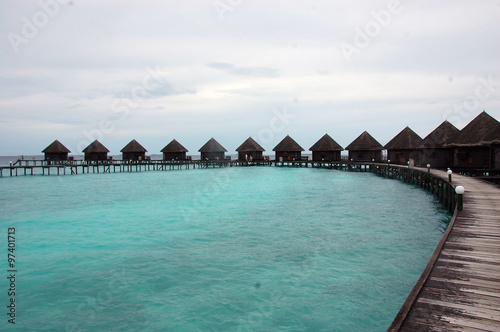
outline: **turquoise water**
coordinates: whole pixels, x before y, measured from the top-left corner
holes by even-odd
[[[313,169],[258,168],[254,167],[180,171],[52,176],[26,176],[0,179],[0,222],[5,251],[3,275],[7,275],[7,227],[16,227],[16,327],[24,330],[83,331],[385,331],[421,273],[443,233],[450,217],[435,201],[432,196],[417,188],[370,174]],[[8,305],[8,279],[0,278],[1,306]],[[8,328],[7,315],[1,314],[0,329]]]

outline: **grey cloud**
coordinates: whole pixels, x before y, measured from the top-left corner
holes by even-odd
[[[85,105],[81,104],[75,104],[71,105],[64,107],[64,109],[75,109],[85,107]]]
[[[5,76],[1,77],[0,90],[0,99],[22,97],[30,95],[52,91],[59,91],[60,89],[59,85],[54,79],[48,78],[33,77],[19,76]]]
[[[212,62],[214,63],[210,63],[208,66],[215,69],[227,70],[231,70],[235,67],[233,65],[228,63],[222,62]]]
[[[127,90],[115,93],[115,97],[120,98],[131,98],[152,99],[170,96],[186,94],[194,94],[198,91],[193,88],[189,88],[177,86],[167,82],[161,82],[160,84],[154,85],[151,87],[145,87],[137,86],[127,91]]]
[[[280,72],[278,69],[266,67],[238,67],[229,63],[221,62],[215,62],[208,64],[208,67],[215,69],[222,70],[229,74],[234,75],[254,77],[276,77],[280,76]]]

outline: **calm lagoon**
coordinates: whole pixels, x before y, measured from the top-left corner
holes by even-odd
[[[165,331],[385,331],[423,270],[447,226],[450,216],[431,195],[415,187],[367,173],[352,173],[332,170],[253,167],[221,169],[131,173],[7,177],[0,179],[0,221],[4,234],[5,258],[7,254],[7,228],[16,228],[16,328],[25,330],[78,331],[120,331],[124,330]],[[1,304],[8,305],[7,291],[2,291]],[[0,324],[1,329],[10,328],[5,315]],[[0,286],[7,290],[6,280]],[[4,259],[4,275],[8,261]]]

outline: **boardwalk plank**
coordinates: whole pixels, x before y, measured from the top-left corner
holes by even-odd
[[[479,279],[467,277],[457,278],[452,279],[448,278],[446,279],[432,276],[427,280],[433,280],[446,283],[449,285],[459,285],[467,287],[472,287],[477,289],[481,289],[487,294],[491,296],[495,296],[500,297],[500,284],[493,283]],[[466,289],[465,287],[461,289]],[[488,289],[490,292],[489,294]]]
[[[433,284],[426,287],[422,291],[422,297],[433,299],[437,299],[445,302],[454,301],[459,304],[469,305],[473,302],[473,306],[485,309],[489,309],[495,311],[497,315],[500,314],[500,307],[492,307],[492,303],[498,302],[498,297],[493,296],[493,297],[486,294],[482,294],[476,290],[472,290],[468,292],[463,288],[460,287],[443,289],[442,284],[438,282],[434,282]]]
[[[478,250],[462,250],[455,248],[450,248],[450,246],[446,246],[446,248],[441,252],[443,257],[452,258],[460,258],[466,260],[476,261],[483,262],[481,261],[490,262],[493,264],[500,264],[500,254],[495,253],[485,250],[480,251]]]

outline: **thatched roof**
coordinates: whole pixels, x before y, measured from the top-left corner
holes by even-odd
[[[206,144],[199,149],[199,152],[227,152],[227,150],[213,138],[211,138]]]
[[[374,151],[382,150],[385,148],[377,141],[366,131],[365,131],[357,138],[350,144],[344,149],[349,150],[376,150]]]
[[[309,150],[312,151],[342,151],[343,149],[340,145],[327,134],[326,134],[316,142]]]
[[[272,150],[275,151],[288,151],[292,152],[301,151],[305,151],[301,146],[288,135]]]
[[[418,148],[442,148],[452,143],[460,132],[459,128],[458,130],[453,124],[446,120],[423,139]]]
[[[236,150],[238,152],[250,152],[259,151],[264,152],[265,150],[264,148],[251,137],[249,137],[246,141],[241,144]]]
[[[404,129],[383,147],[389,150],[413,150],[417,148],[420,144],[422,142],[422,138],[411,129],[408,126]]]
[[[41,152],[44,153],[69,153],[72,152],[61,143],[57,140],[56,140],[52,143]]]
[[[120,152],[133,153],[137,153],[137,152],[141,153],[143,152],[147,152],[147,150],[139,143],[134,139],[126,145]]]
[[[463,146],[487,146],[495,144],[500,144],[500,123],[484,111],[464,127],[460,132],[454,142],[451,143],[450,146],[458,147]]]
[[[186,148],[179,143],[176,139],[174,139],[162,149],[161,152],[189,152]]]
[[[93,142],[82,151],[82,152],[87,153],[106,153],[110,152],[104,145],[97,140],[96,140]]]

